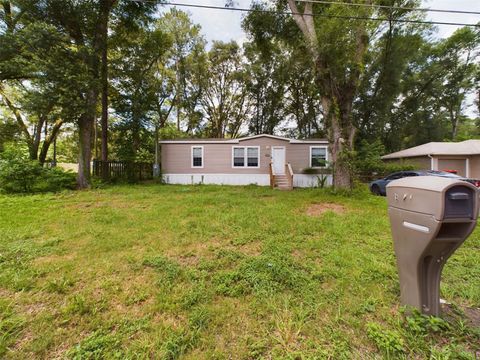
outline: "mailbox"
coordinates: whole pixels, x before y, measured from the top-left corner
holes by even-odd
[[[472,232],[476,225],[478,214],[478,202],[479,196],[477,188],[468,182],[455,179],[430,176],[420,176],[400,179],[392,182],[387,186],[387,194],[388,208],[400,281],[401,299],[402,305],[409,305],[417,308],[426,314],[438,316],[440,312],[440,280],[443,267],[447,260]]]

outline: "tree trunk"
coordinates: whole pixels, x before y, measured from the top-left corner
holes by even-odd
[[[101,50],[102,54],[101,65],[101,74],[100,74],[102,86],[101,93],[101,103],[102,107],[101,122],[101,161],[108,161],[108,57],[107,59],[108,51],[108,28],[109,8],[102,11],[100,28],[101,34]]]
[[[111,10],[116,1],[117,0],[101,0],[100,13],[98,28],[100,34],[99,41],[100,59],[101,57],[100,70],[101,94],[101,158],[102,162],[101,175],[104,180],[108,180],[109,176],[107,161],[108,161],[108,24]]]
[[[54,142],[55,142],[59,131],[64,122],[63,120],[58,120],[54,125],[52,128],[50,133],[48,137],[46,137],[43,143],[42,148],[40,152],[38,160],[41,165],[44,165],[48,151],[53,141]],[[56,156],[54,156],[54,162],[56,162]]]
[[[353,185],[353,176],[349,153],[353,149],[354,135],[355,132],[353,126],[345,125],[345,120],[341,120],[352,116],[348,112],[349,106],[339,107],[332,104],[339,104],[337,99],[333,100],[326,97],[322,97],[322,106],[327,117],[328,129],[328,136],[330,144],[329,148],[331,157],[331,166],[333,170],[333,185],[335,189],[346,189],[351,190]],[[343,112],[339,111],[343,108]]]
[[[47,126],[45,119],[46,118],[40,117],[36,125],[36,129],[34,132],[31,143],[29,145],[30,159],[33,160],[39,160],[39,156],[38,152],[40,147],[41,137],[42,130],[45,124],[45,129]]]
[[[141,144],[141,125],[139,117],[134,109],[132,112],[132,153],[133,159],[132,159],[134,162],[136,158]]]
[[[87,114],[83,114],[80,118],[78,122],[79,134],[79,156],[77,181],[77,185],[79,189],[85,189],[90,186],[91,168],[90,170],[91,152],[91,147],[92,133],[94,121],[93,117]]]
[[[183,97],[183,90],[180,88],[181,84],[181,75],[179,67],[179,60],[177,57],[176,62],[176,83],[177,81],[176,88],[176,98],[177,102],[176,106],[177,114],[176,113],[177,119],[177,130],[181,131],[181,113]]]
[[[153,176],[157,179],[160,175],[160,164],[159,153],[160,155],[159,146],[159,126],[156,122],[155,127],[154,141],[155,143],[155,160],[153,170]]]

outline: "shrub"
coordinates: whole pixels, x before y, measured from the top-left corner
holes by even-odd
[[[43,169],[42,175],[39,179],[38,188],[39,191],[48,191],[55,192],[63,190],[68,189],[72,190],[76,188],[76,177],[74,173],[70,171],[66,171],[57,167]]]
[[[354,165],[357,176],[362,180],[370,181],[374,177],[381,177],[397,171],[415,170],[415,166],[407,163],[388,163],[381,160],[381,156],[386,153],[384,145],[377,141],[369,144],[368,142],[363,140],[355,159]]]
[[[311,167],[303,169],[302,173],[305,174],[317,174],[319,173],[319,169],[315,168],[312,168]]]
[[[9,148],[1,154],[0,161],[0,190],[9,193],[25,193],[51,191],[53,192],[65,189],[74,189],[76,185],[74,173],[65,171],[59,168],[44,168],[36,161],[30,160],[26,154],[19,149]]]
[[[33,161],[31,160],[19,150],[12,148],[8,148],[2,155],[0,159],[0,188],[7,192],[15,193],[20,192],[32,192],[36,183],[44,170],[37,161]]]

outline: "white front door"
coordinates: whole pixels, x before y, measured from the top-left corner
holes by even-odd
[[[285,174],[285,163],[286,159],[285,152],[285,148],[283,147],[273,147],[272,150],[272,154],[273,168],[274,174],[278,175],[282,175]]]

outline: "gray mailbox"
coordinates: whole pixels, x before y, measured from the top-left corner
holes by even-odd
[[[424,313],[437,316],[440,314],[440,300],[439,293],[441,272],[447,260],[472,232],[476,225],[478,214],[478,200],[479,196],[477,188],[469,183],[455,179],[429,176],[420,176],[401,179],[391,182],[387,187],[388,210],[390,219],[400,281],[401,299],[401,304],[416,307]]]

